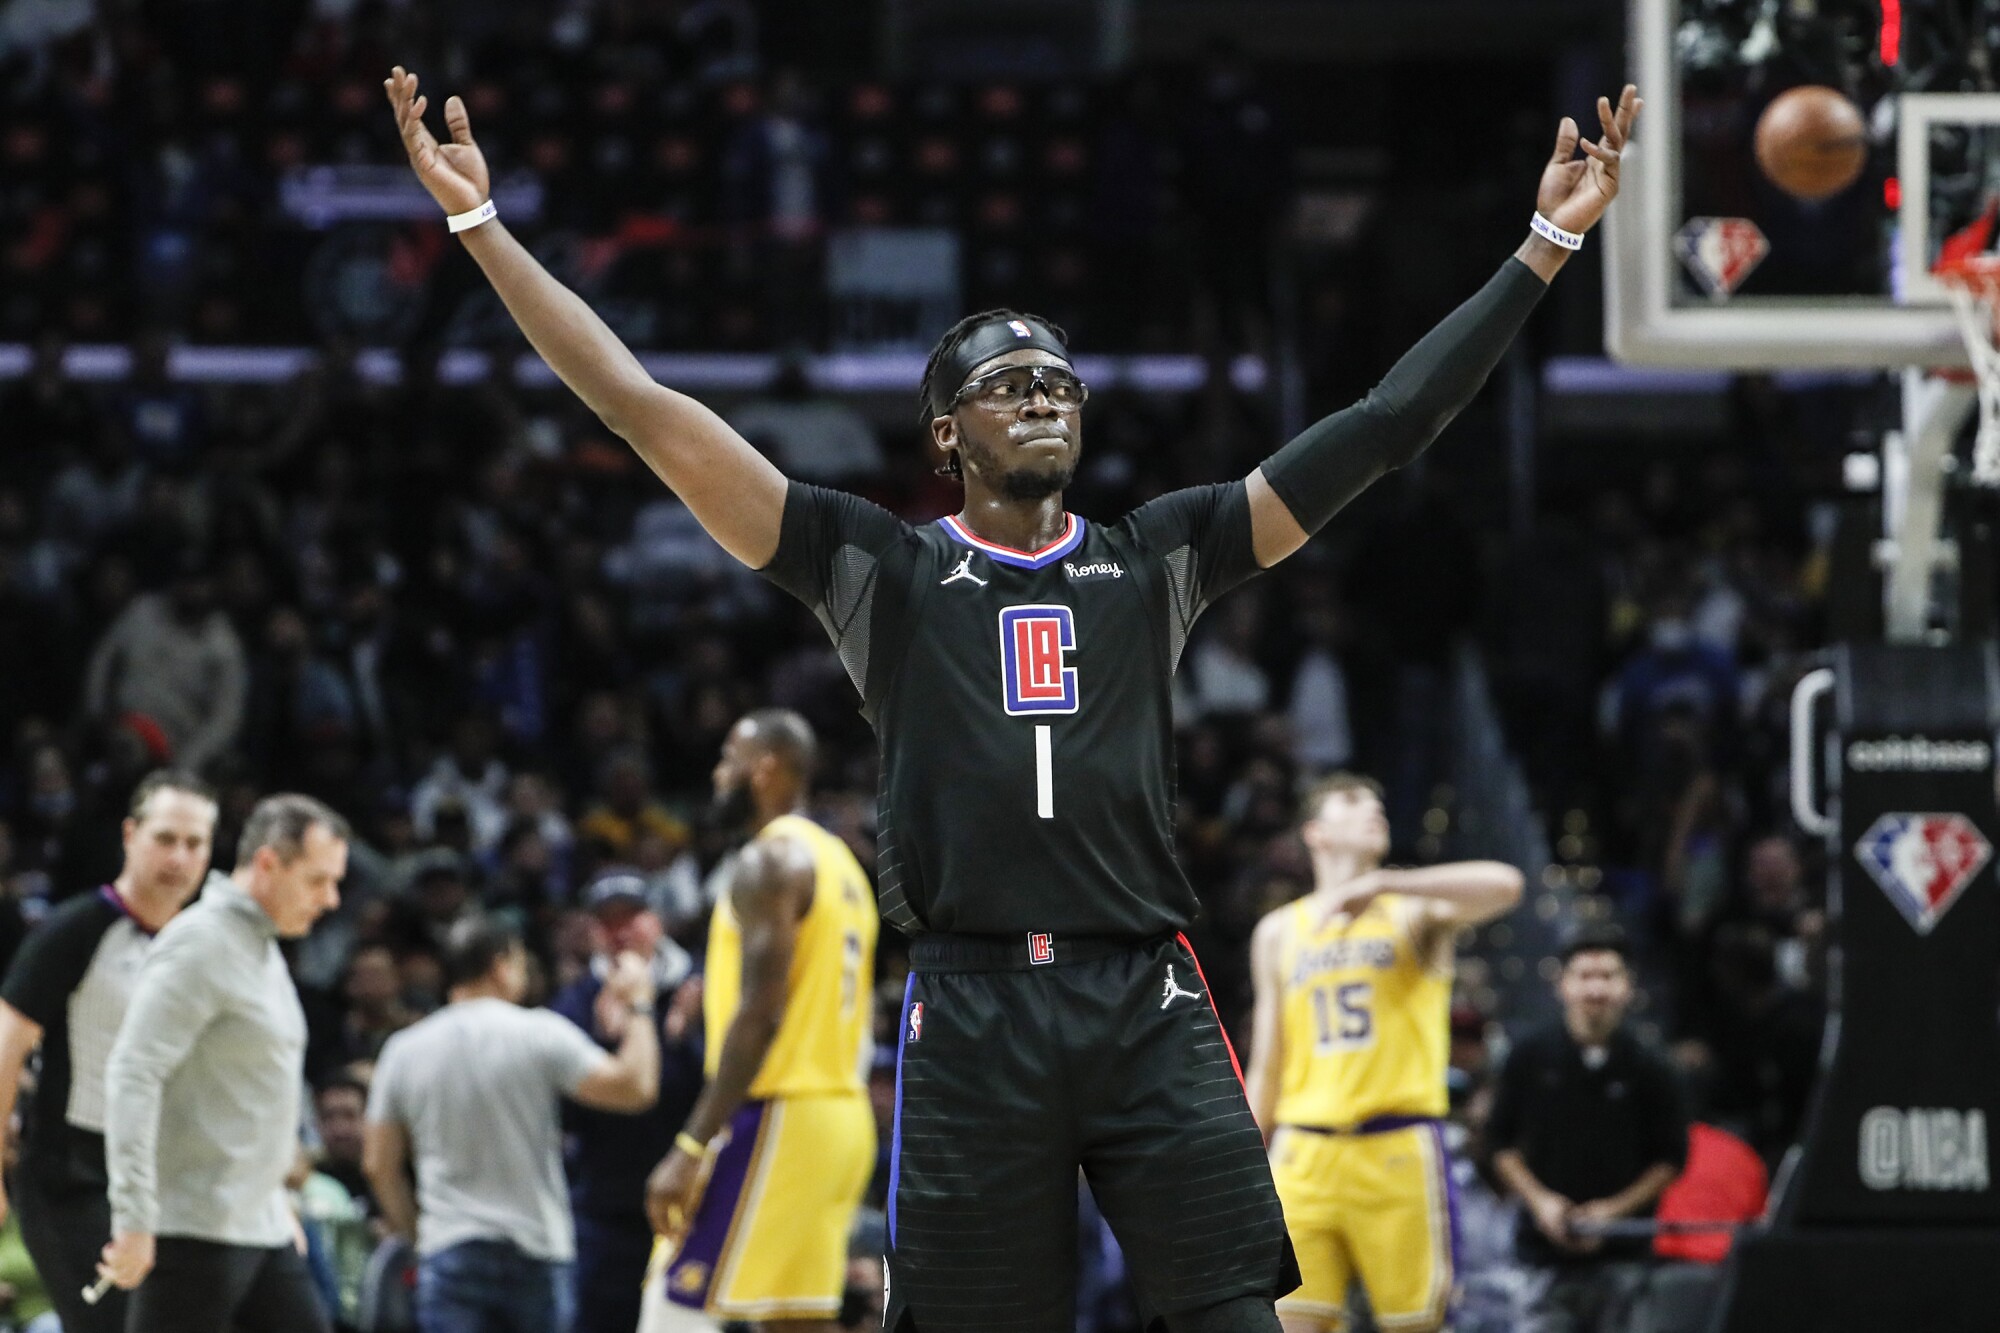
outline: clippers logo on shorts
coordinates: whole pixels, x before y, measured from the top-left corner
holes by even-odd
[[[909,1015],[908,1026],[908,1042],[920,1041],[923,1021],[924,1005],[921,1001],[913,1002]]]
[[[1048,933],[1030,933],[1028,937],[1030,964],[1039,965],[1053,962],[1053,951],[1052,936]]]
[[[1075,713],[1078,709],[1077,669],[1066,664],[1065,654],[1076,647],[1073,612],[1063,605],[1025,605],[1005,608],[998,614],[1003,675],[1003,704],[1008,715]]]
[[[1888,813],[1877,819],[1855,846],[1855,856],[1920,936],[1928,934],[1956,901],[1991,856],[1991,846],[1969,819],[1958,813]]]

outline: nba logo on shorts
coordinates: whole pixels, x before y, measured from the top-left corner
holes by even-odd
[[[1965,890],[1990,857],[1991,847],[1972,821],[1957,813],[1891,813],[1880,816],[1855,845],[1856,858],[1920,935],[1927,935]]]
[[[1010,715],[1046,713],[1075,713],[1078,708],[1077,670],[1065,663],[1065,655],[1076,646],[1072,608],[1060,605],[1027,605],[1004,608],[999,614],[999,623],[1005,711]]]
[[[918,1041],[921,1037],[924,1005],[920,1000],[912,1004],[908,1020],[908,1041],[913,1042]]]
[[[1031,964],[1039,965],[1053,962],[1052,936],[1048,933],[1029,933],[1028,938]]]

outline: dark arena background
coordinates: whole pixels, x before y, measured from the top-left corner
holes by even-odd
[[[1379,782],[1393,867],[1498,861],[1526,878],[1517,907],[1460,933],[1448,1004],[1448,1153],[1456,1260],[1446,1323],[1375,1322],[1363,1281],[1313,1328],[1604,1333],[1973,1333],[1993,1329],[2000,1221],[1990,1142],[2000,1103],[2000,902],[1995,885],[2000,356],[1993,348],[2000,168],[2000,0],[761,0],[0,0],[0,968],[61,905],[119,879],[133,788],[161,766],[198,773],[216,792],[213,869],[231,872],[250,810],[277,791],[313,795],[353,826],[340,906],[284,951],[306,1018],[299,1162],[288,1181],[319,1300],[340,1330],[418,1330],[417,1257],[375,1195],[361,1145],[384,1041],[446,1004],[453,934],[475,917],[520,931],[531,1007],[598,986],[620,951],[651,952],[665,1034],[654,1139],[563,1109],[577,1283],[638,1227],[640,1189],[703,1085],[703,957],[743,832],[713,795],[725,739],[753,709],[792,709],[819,737],[809,813],[879,879],[877,739],[821,620],[736,560],[532,349],[409,165],[381,82],[398,64],[420,73],[438,135],[448,94],[464,98],[504,225],[668,386],[707,404],[788,477],[855,493],[918,525],[960,509],[916,406],[928,352],[962,314],[1007,306],[1066,329],[1090,424],[1066,506],[1102,525],[1175,488],[1239,479],[1313,422],[1354,402],[1524,241],[1557,124],[1634,82],[1646,100],[1615,201],[1471,402],[1416,461],[1377,480],[1285,563],[1228,595],[1193,628],[1173,684],[1174,844],[1201,906],[1187,933],[1221,1023],[1253,1062],[1253,929],[1316,884],[1298,803],[1323,774],[1354,770]],[[1492,1133],[1497,1099],[1516,1161],[1546,1139],[1506,1087],[1509,1058],[1564,1030],[1566,959],[1610,939],[1632,982],[1621,1029],[1668,1072],[1691,1138],[1664,1197],[1577,1217],[1571,1246],[1552,1248]],[[909,944],[885,927],[870,977],[879,1162],[852,1231],[839,1325],[881,1325]],[[1149,1318],[1116,1237],[1079,1188],[1075,1329],[1136,1333]],[[1830,88],[1829,114],[1777,148],[1825,158],[1831,194],[1787,194],[1760,159],[1759,120],[1782,93]],[[61,1329],[13,1209],[0,1236],[0,1330]],[[10,1163],[51,1056],[22,1048]],[[613,1333],[583,1292],[575,1333]]]

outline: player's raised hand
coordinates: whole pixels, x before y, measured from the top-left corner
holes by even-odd
[[[1538,212],[1564,231],[1584,233],[1595,225],[1618,192],[1621,160],[1633,124],[1643,104],[1635,85],[1624,86],[1615,109],[1607,98],[1599,97],[1597,107],[1602,136],[1594,141],[1582,138],[1575,120],[1563,117],[1553,154],[1540,181],[1537,199]]]
[[[445,103],[445,119],[451,142],[440,143],[423,122],[429,99],[418,93],[418,76],[398,65],[384,82],[385,91],[397,119],[398,128],[412,166],[422,184],[450,216],[470,211],[487,201],[490,191],[490,175],[482,154],[472,138],[468,114],[461,98],[454,95]]]

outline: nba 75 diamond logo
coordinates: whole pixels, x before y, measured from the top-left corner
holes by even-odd
[[[1855,845],[1856,858],[1920,935],[1928,934],[1959,897],[1992,854],[1990,844],[1968,818],[1958,813],[1890,813],[1880,816]]]

